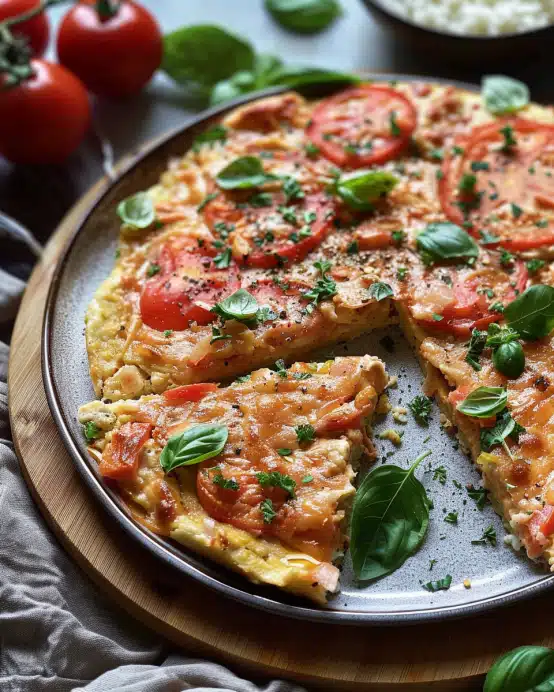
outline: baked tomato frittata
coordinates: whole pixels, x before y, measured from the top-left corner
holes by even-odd
[[[449,86],[415,83],[359,83],[317,102],[292,92],[259,99],[234,109],[198,136],[184,158],[172,161],[156,186],[121,202],[117,210],[123,222],[116,267],[95,295],[85,318],[91,377],[99,400],[81,408],[80,420],[96,430],[91,446],[102,474],[117,484],[133,515],[145,525],[262,582],[271,583],[321,602],[336,586],[338,573],[332,562],[345,546],[345,512],[353,492],[353,460],[372,454],[367,425],[387,381],[382,362],[367,356],[314,365],[285,366],[313,349],[399,322],[416,348],[426,375],[426,394],[435,396],[480,468],[495,505],[531,558],[543,558],[554,565],[554,458],[551,401],[554,372],[550,331],[554,326],[554,279],[551,262],[554,239],[554,111],[534,104],[495,115],[488,111],[480,95]]]

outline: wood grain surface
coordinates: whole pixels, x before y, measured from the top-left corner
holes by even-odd
[[[9,397],[13,435],[25,479],[44,516],[68,552],[82,568],[114,600],[147,625],[187,650],[234,666],[246,674],[261,674],[298,680],[311,689],[356,690],[480,690],[484,674],[498,655],[516,646],[531,643],[553,645],[554,597],[548,595],[471,619],[398,628],[361,627],[305,623],[264,613],[234,602],[182,576],[178,579],[144,550],[130,541],[110,520],[86,488],[63,445],[49,411],[42,383],[40,356],[41,329],[46,295],[57,260],[84,212],[109,183],[101,180],[71,211],[52,238],[29,283],[15,327],[9,373]]]

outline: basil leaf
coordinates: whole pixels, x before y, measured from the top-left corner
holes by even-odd
[[[303,66],[292,65],[290,66],[283,66],[266,76],[266,81],[258,86],[260,87],[285,85],[294,88],[315,83],[359,84],[362,80],[359,77],[353,74]]]
[[[547,336],[554,327],[554,287],[538,284],[528,288],[505,308],[504,315],[509,326],[516,330],[524,340],[535,340]]]
[[[251,92],[257,88],[256,77],[253,72],[243,70],[236,73],[228,79],[218,82],[213,88],[210,93],[210,105],[215,105],[236,98],[242,94]]]
[[[275,20],[283,27],[288,30],[299,33],[316,33],[322,31],[332,24],[342,13],[341,6],[337,0],[265,0],[265,6]]]
[[[144,229],[148,227],[155,221],[156,217],[154,206],[152,201],[148,194],[144,192],[140,192],[127,198],[120,202],[117,208],[117,213],[124,224],[130,228],[139,229]]]
[[[234,160],[218,173],[216,180],[219,187],[226,190],[235,189],[244,189],[258,187],[269,181],[277,179],[275,175],[264,173],[262,162],[258,157],[252,156],[243,156]]]
[[[487,418],[500,412],[507,407],[507,390],[501,387],[495,387],[481,386],[473,391],[462,401],[456,406],[457,410],[471,417],[480,418]]]
[[[554,650],[539,646],[522,646],[506,653],[498,659],[488,673],[484,685],[483,692],[548,692],[554,690]]]
[[[447,222],[439,222],[430,224],[417,236],[416,243],[418,249],[424,256],[432,262],[463,258],[470,258],[477,257],[479,253],[479,248],[477,244],[469,234],[457,225]]]
[[[396,186],[399,181],[397,177],[386,171],[375,171],[351,175],[345,178],[340,178],[336,184],[336,192],[348,206],[356,210],[369,210],[373,209],[374,203],[385,196]]]
[[[207,144],[211,145],[218,142],[225,143],[227,138],[227,129],[219,123],[198,135],[193,141],[192,150],[195,152],[199,152],[203,145]]]
[[[408,470],[392,465],[381,466],[368,473],[357,491],[353,506],[351,528],[351,552],[354,571],[357,578],[363,580],[373,580],[393,572],[421,545],[426,534],[429,522],[429,500],[422,484],[415,478],[414,473],[417,467],[431,452],[427,451],[420,455]]]
[[[160,465],[166,473],[180,466],[186,466],[196,464],[220,454],[225,446],[228,436],[228,429],[226,425],[198,424],[190,427],[183,432],[170,437],[160,456]]]
[[[164,53],[161,68],[174,80],[182,85],[196,87],[201,93],[208,94],[210,88],[219,82],[230,78],[238,72],[244,70],[248,71],[253,69],[255,61],[254,51],[248,42],[214,25],[197,25],[178,29],[164,37]]]
[[[380,301],[394,295],[391,287],[388,283],[382,282],[375,282],[369,287],[368,292],[369,296],[379,302]]]
[[[452,581],[452,575],[447,575],[443,578],[435,581],[431,581],[423,585],[423,588],[428,591],[433,593],[438,591],[445,590],[445,591],[449,589],[451,585]]]
[[[525,428],[516,422],[512,417],[509,411],[504,411],[492,428],[483,428],[480,433],[481,448],[485,451],[489,451],[492,447],[504,444],[504,440],[508,437],[512,437],[513,440],[517,442],[520,434],[525,433]]]
[[[482,97],[484,101],[486,109],[493,114],[498,115],[516,112],[526,106],[529,102],[530,96],[528,87],[521,81],[502,75],[492,75],[483,77],[482,84]]]
[[[214,306],[211,311],[220,316],[224,321],[229,320],[235,320],[244,322],[255,320],[259,306],[255,298],[249,293],[245,289],[241,288]]]
[[[255,57],[254,75],[255,73],[258,88],[263,88],[271,83],[272,76],[278,72],[283,65],[282,61],[279,57],[269,54],[260,54]]]

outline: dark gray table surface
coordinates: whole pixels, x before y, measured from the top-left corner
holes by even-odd
[[[262,0],[140,0],[155,13],[164,31],[170,31],[180,26],[199,23],[217,23],[249,38],[258,51],[278,54],[289,63],[308,64],[346,70],[356,69],[430,75],[478,82],[487,69],[485,64],[479,73],[463,71],[448,62],[448,56],[415,54],[407,49],[400,40],[386,33],[371,17],[360,0],[341,0],[345,13],[328,31],[315,36],[300,36],[288,33],[274,23],[264,9]],[[42,242],[47,238],[70,207],[102,174],[99,150],[95,141],[90,137],[64,166],[24,168],[14,167],[0,159],[0,210],[14,217],[32,230]],[[183,93],[162,74],[158,74],[146,90],[137,97],[121,102],[98,101],[95,107],[99,123],[114,147],[116,158],[141,143],[184,121],[191,112],[184,105]],[[554,103],[554,84],[547,59],[524,66],[515,72],[531,86],[533,98]],[[68,8],[64,6],[49,11],[54,25]]]

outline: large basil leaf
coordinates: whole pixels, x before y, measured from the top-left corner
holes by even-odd
[[[226,425],[197,424],[170,438],[162,451],[160,458],[160,465],[166,473],[177,467],[196,464],[213,457],[221,453],[227,441],[228,435],[228,429]]]
[[[554,327],[554,287],[540,284],[528,288],[505,308],[504,315],[509,326],[516,330],[524,340],[535,340],[547,336]]]
[[[483,692],[554,692],[554,650],[539,646],[522,646],[506,653],[493,665],[486,678]]]
[[[180,84],[187,86],[194,86],[207,94],[212,86],[242,70],[252,70],[255,63],[255,55],[250,43],[214,25],[198,25],[180,28],[164,37],[164,54],[161,68],[173,79]]]
[[[343,13],[338,0],[265,0],[265,6],[272,16],[280,25],[289,30],[300,33],[316,33],[325,29]]]
[[[212,308],[212,312],[216,313],[225,320],[229,320],[248,321],[255,320],[258,312],[259,306],[255,298],[249,293],[245,289],[241,288],[217,304]]]
[[[482,97],[488,111],[496,115],[513,113],[525,107],[529,102],[530,96],[528,87],[521,81],[502,75],[492,75],[483,77],[482,84]]]
[[[375,202],[384,197],[396,186],[399,181],[395,176],[386,171],[375,171],[351,175],[339,179],[336,184],[336,192],[346,203],[350,207],[357,210],[372,210]]]
[[[373,580],[390,573],[400,567],[409,556],[420,546],[425,536],[429,522],[429,500],[422,484],[415,478],[414,473],[417,467],[431,452],[427,451],[419,456],[409,470],[392,465],[385,465],[374,469],[365,477],[356,494],[353,506],[351,528],[351,554],[355,576],[362,580]]]
[[[471,417],[480,418],[487,418],[496,414],[504,410],[507,404],[507,390],[501,387],[495,387],[481,386],[474,390],[461,402],[457,406],[457,410]]]
[[[464,259],[477,257],[479,253],[479,247],[470,235],[460,227],[450,222],[436,222],[428,225],[417,237],[416,243],[418,249],[426,260],[433,262],[463,258]]]
[[[265,173],[260,158],[253,156],[243,156],[234,160],[218,173],[216,180],[219,187],[226,190],[235,189],[242,189],[258,187],[269,181],[277,179],[275,175]]]
[[[136,229],[144,229],[148,227],[155,221],[156,217],[154,206],[152,200],[146,192],[140,192],[121,201],[117,208],[117,212],[121,220],[126,226]]]

